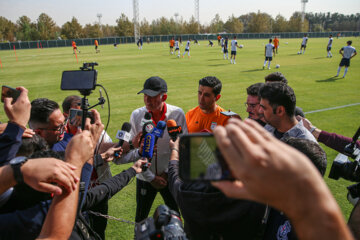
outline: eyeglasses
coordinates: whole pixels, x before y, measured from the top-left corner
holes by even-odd
[[[55,129],[42,128],[38,128],[38,129],[47,131],[60,132],[61,135],[64,131],[65,129],[66,124],[67,126],[68,118],[66,121]]]
[[[247,109],[248,107],[253,109],[254,108],[260,103],[255,104],[251,104],[246,102],[244,104]]]

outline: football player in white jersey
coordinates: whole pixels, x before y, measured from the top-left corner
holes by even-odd
[[[330,58],[332,57],[331,50],[333,42],[332,34],[329,35],[329,40],[327,46],[327,55],[328,59],[330,56]]]
[[[306,47],[308,40],[307,34],[304,34],[304,36],[302,40],[301,47],[299,53],[300,54],[304,54],[305,52]],[[303,53],[302,51],[303,48]]]
[[[265,51],[264,56],[265,54],[265,59],[263,67],[264,70],[265,68],[267,60],[268,62],[268,69],[270,69],[270,65],[272,60],[273,55],[275,58],[275,48],[273,44],[272,43],[272,39],[269,39],[269,43],[265,45]]]
[[[231,56],[230,60],[231,64],[236,64],[235,60],[236,56],[237,48],[240,48],[237,43],[236,36],[234,36],[234,38],[231,42]]]
[[[188,53],[188,58],[190,58],[190,45],[191,39],[189,39],[186,44],[185,49],[185,51],[182,56],[183,58],[185,54]]]
[[[343,77],[344,79],[348,69],[348,68],[350,65],[350,59],[357,55],[356,49],[355,48],[351,46],[352,42],[353,41],[347,41],[347,46],[341,48],[339,52],[343,57],[339,65],[336,77],[338,77],[341,69],[344,65],[345,67],[345,69]]]
[[[179,58],[181,53],[180,52],[180,47],[179,49],[180,45],[179,38],[177,38],[177,40],[175,42],[175,55],[177,50],[178,52],[177,58],[178,56]]]

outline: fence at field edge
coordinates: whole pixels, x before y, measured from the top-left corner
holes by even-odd
[[[19,49],[31,49],[40,47],[44,48],[59,47],[68,47],[72,46],[72,40],[40,40],[38,41],[21,41],[4,43],[0,43],[0,50],[10,50],[14,48]],[[281,33],[250,33],[230,34],[232,33],[221,34],[221,36],[226,37],[232,38],[236,35],[238,39],[257,39],[272,38],[276,36],[280,38],[302,38],[305,33],[301,32],[293,33],[295,32],[283,32]],[[217,34],[186,34],[184,35],[158,35],[142,36],[143,42],[146,43],[148,39],[151,42],[167,42],[173,37],[178,38],[179,36],[183,40],[193,39],[202,40],[217,40]],[[74,39],[78,47],[79,46],[85,46],[94,45],[94,40],[98,40],[100,45],[117,44],[135,43],[135,37],[108,37],[106,38],[94,38]],[[339,33],[341,37],[356,37],[360,36],[360,32],[312,32],[308,32],[308,38],[315,38],[328,37],[331,33],[335,39]]]

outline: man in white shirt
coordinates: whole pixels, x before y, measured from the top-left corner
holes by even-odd
[[[264,69],[266,65],[267,60],[268,62],[268,69],[270,69],[270,65],[272,60],[273,54],[275,58],[275,48],[273,44],[272,43],[272,39],[269,39],[269,43],[265,45],[265,51],[264,56],[265,54],[265,59],[264,63],[263,68]]]
[[[329,40],[327,46],[327,57],[330,58],[332,57],[331,50],[333,41],[332,34],[329,35]]]
[[[308,40],[307,34],[304,34],[304,36],[302,40],[301,47],[299,53],[300,54],[304,54],[305,52],[306,47]],[[302,51],[303,48],[303,53]]]
[[[350,65],[350,59],[357,55],[356,49],[355,48],[351,46],[352,42],[353,41],[347,41],[347,46],[341,48],[339,52],[343,57],[339,65],[336,77],[338,77],[341,69],[344,65],[345,67],[345,69],[343,77],[344,79],[348,69],[348,68]]]
[[[173,210],[178,211],[177,205],[169,190],[167,178],[168,166],[171,152],[169,145],[170,137],[166,129],[162,138],[159,138],[154,148],[154,151],[150,166],[147,171],[137,174],[137,184],[136,197],[137,205],[135,222],[139,222],[148,217],[153,201],[159,191],[166,205]],[[143,93],[145,106],[137,109],[132,112],[130,119],[131,129],[130,133],[132,138],[142,133],[143,129],[141,123],[146,112],[151,113],[153,123],[156,125],[159,121],[166,121],[172,118],[182,129],[183,133],[188,133],[187,128],[184,111],[181,108],[165,103],[167,96],[167,84],[161,77],[151,77],[145,81],[143,90],[137,93]],[[113,161],[118,164],[120,163],[133,162],[141,158],[141,154],[139,149],[134,149],[124,155],[119,159]]]
[[[175,42],[175,54],[177,50],[178,52],[177,58],[178,57],[180,57],[180,53],[181,55],[180,50],[179,46],[180,46],[179,38],[177,38],[177,40]]]
[[[231,42],[231,58],[230,60],[231,64],[236,64],[235,60],[236,56],[237,48],[240,48],[237,43],[236,36],[234,36],[234,38]]]
[[[190,58],[190,43],[191,39],[189,39],[186,44],[185,49],[185,51],[182,56],[183,58],[185,54],[188,53],[188,58]]]

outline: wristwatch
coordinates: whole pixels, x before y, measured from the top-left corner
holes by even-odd
[[[28,159],[27,157],[23,156],[13,158],[10,162],[10,164],[13,170],[13,173],[15,181],[19,184],[24,182],[23,176],[21,172],[21,167]]]

